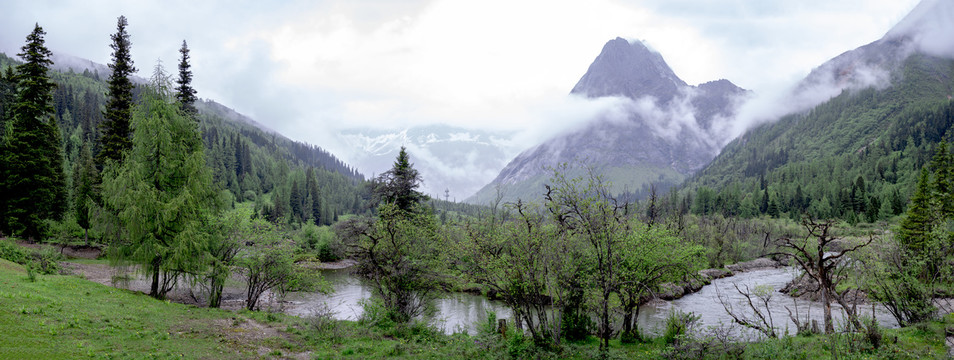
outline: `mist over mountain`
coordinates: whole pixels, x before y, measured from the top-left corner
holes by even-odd
[[[397,130],[353,129],[339,132],[338,136],[346,145],[354,150],[350,160],[357,168],[370,175],[379,174],[391,168],[401,146],[405,146],[408,150],[411,161],[421,174],[423,179],[421,191],[431,196],[443,199],[447,195],[450,200],[462,200],[475,192],[497,173],[509,160],[515,146],[511,133],[475,130],[443,125],[413,127]]]
[[[467,201],[483,204],[495,197],[499,188],[505,202],[518,198],[535,199],[542,196],[542,183],[551,175],[547,169],[563,163],[584,163],[597,169],[613,182],[615,192],[639,196],[645,195],[650,184],[655,184],[660,191],[679,183],[689,175],[705,166],[718,152],[725,140],[719,131],[734,115],[736,106],[748,93],[727,80],[718,80],[695,86],[688,85],[675,74],[660,55],[641,42],[617,38],[606,43],[601,52],[572,90],[570,96],[613,99],[613,104],[583,127],[557,136],[520,154],[504,168],[496,179]]]
[[[784,116],[807,111],[847,91],[856,91],[872,87],[883,89],[892,84],[892,73],[911,55],[917,53],[944,58],[954,58],[954,44],[951,36],[954,32],[954,2],[942,0],[922,0],[915,8],[878,40],[843,53],[816,67],[803,79],[791,87],[775,93],[765,93],[755,94],[738,108],[737,118],[720,131],[728,141],[759,125],[776,121]]]

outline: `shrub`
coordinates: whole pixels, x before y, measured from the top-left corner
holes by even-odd
[[[48,246],[44,247],[40,250],[32,250],[21,247],[11,240],[8,239],[4,240],[0,240],[0,258],[23,265],[28,268],[41,274],[56,274],[59,270],[58,260],[62,260],[62,256],[53,248]]]
[[[676,310],[678,311],[671,311],[666,321],[666,328],[663,337],[664,342],[668,345],[674,344],[687,334],[694,325],[699,321],[701,317],[691,312],[688,313]]]

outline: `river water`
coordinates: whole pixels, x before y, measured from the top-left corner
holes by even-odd
[[[804,322],[809,318],[817,321],[819,328],[823,328],[823,309],[821,303],[795,299],[777,291],[796,276],[794,268],[781,268],[747,271],[727,278],[717,279],[697,292],[672,301],[654,301],[641,307],[638,321],[641,332],[660,334],[671,311],[691,312],[701,317],[695,330],[704,332],[713,327],[732,326],[734,333],[744,336],[754,336],[753,332],[735,325],[720,301],[720,296],[737,313],[751,318],[753,314],[733,285],[754,290],[759,286],[772,296],[768,311],[778,332],[796,333],[796,326],[789,318],[786,306],[794,311],[796,302],[799,316]],[[302,293],[289,294],[284,311],[293,315],[306,316],[312,315],[322,307],[330,308],[337,319],[357,320],[363,311],[359,301],[371,297],[371,290],[345,270],[326,270],[322,273],[334,290],[332,294]],[[488,300],[481,296],[459,293],[447,295],[436,302],[437,311],[432,323],[447,333],[463,331],[474,334],[478,323],[486,320],[488,311],[495,311],[498,318],[511,319],[511,311],[501,302]],[[884,307],[870,305],[858,305],[861,316],[875,317],[883,327],[897,327],[897,324]],[[832,311],[836,328],[844,327],[843,312],[839,306],[832,304]]]

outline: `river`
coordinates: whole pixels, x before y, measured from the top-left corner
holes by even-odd
[[[659,334],[665,326],[666,319],[671,311],[691,312],[701,317],[695,330],[705,332],[707,328],[732,325],[736,334],[751,336],[752,332],[733,325],[733,320],[726,312],[719,299],[721,295],[733,309],[748,316],[753,314],[743,302],[744,298],[734,289],[733,284],[752,289],[759,285],[771,287],[771,300],[769,309],[776,328],[780,332],[796,333],[796,326],[790,319],[785,307],[794,309],[795,299],[777,291],[796,276],[794,268],[779,268],[747,271],[727,278],[717,279],[697,292],[672,301],[655,300],[641,307],[638,321],[641,332]],[[308,316],[323,307],[331,308],[336,319],[357,320],[363,311],[359,301],[371,297],[371,290],[346,270],[323,270],[323,274],[334,290],[332,294],[304,293],[290,294],[286,299],[285,311],[291,315]],[[495,311],[498,318],[511,318],[511,311],[501,302],[488,300],[481,296],[459,293],[447,295],[436,302],[437,311],[432,323],[447,333],[465,331],[474,335],[478,323],[486,320],[487,311]],[[858,305],[861,315],[871,317],[872,312],[882,327],[897,327],[897,323],[882,306]],[[819,328],[823,327],[821,303],[798,299],[798,314],[803,319],[809,317],[817,321]],[[843,313],[840,307],[833,304],[832,310],[836,328],[844,326]]]

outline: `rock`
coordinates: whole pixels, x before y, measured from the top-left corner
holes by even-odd
[[[665,283],[660,285],[660,290],[657,294],[657,298],[664,300],[674,300],[682,297],[685,293],[684,286],[677,285],[672,283]]]
[[[734,272],[738,272],[769,268],[775,268],[779,267],[779,262],[768,258],[761,258],[750,261],[738,263],[726,266],[727,269]]]
[[[684,284],[683,289],[684,294],[694,293],[702,289],[703,286],[707,285],[708,281],[705,280],[701,277],[692,277],[689,281]]]
[[[701,270],[698,273],[700,276],[708,280],[718,279],[734,275],[732,271],[725,269],[717,269],[714,268]]]

